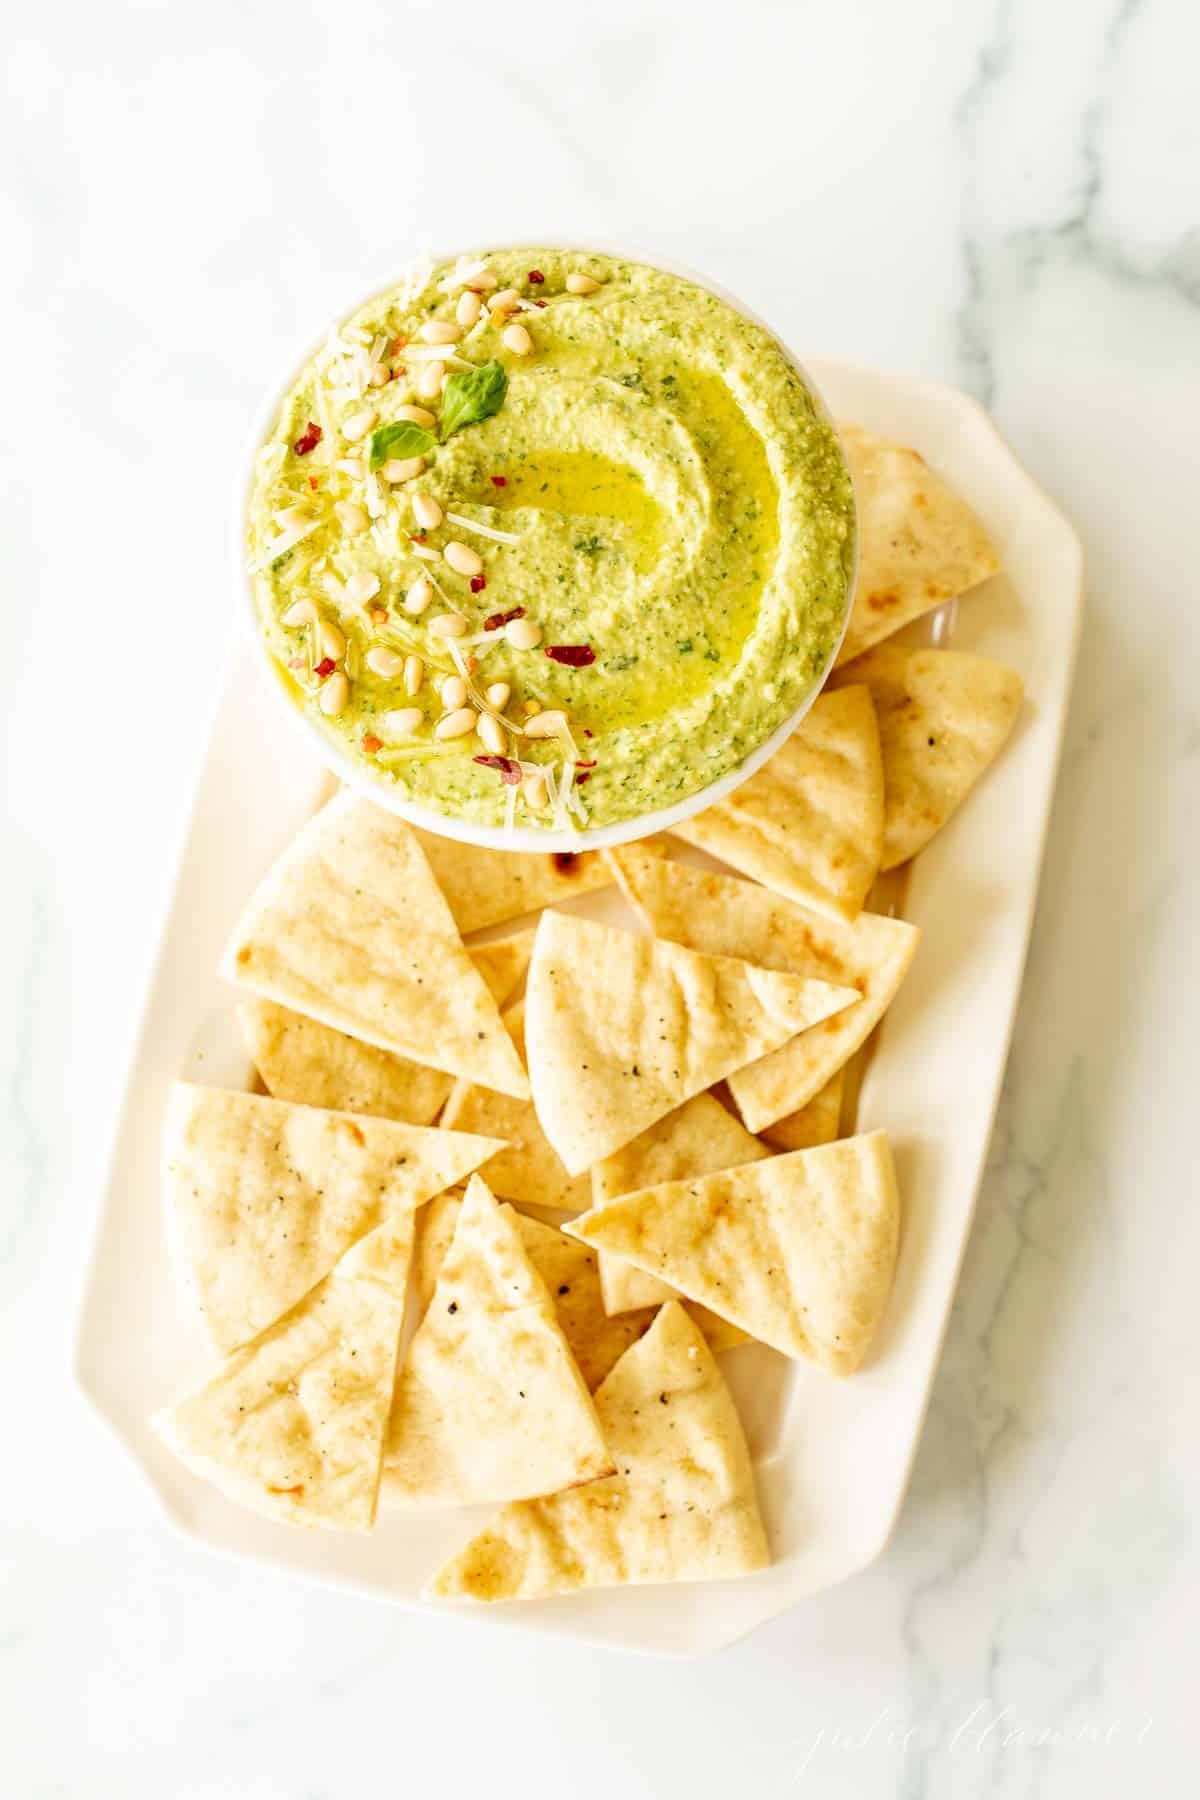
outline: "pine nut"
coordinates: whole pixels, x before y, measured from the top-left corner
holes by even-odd
[[[514,322],[505,327],[502,333],[501,340],[504,347],[517,356],[525,356],[531,354],[534,348],[533,340],[528,331],[523,325]]]
[[[491,316],[496,319],[515,311],[520,301],[519,291],[514,288],[507,288],[495,294],[488,302],[488,309]]]
[[[536,771],[524,775],[522,782],[522,791],[528,805],[534,810],[544,810],[548,802],[548,793],[544,776]]]
[[[319,615],[312,600],[298,600],[282,615],[281,622],[286,627],[297,628],[315,624]]]
[[[329,620],[321,620],[318,626],[318,639],[324,655],[337,662],[341,661],[346,652],[346,638],[338,627]]]
[[[457,738],[474,731],[479,716],[469,705],[451,713],[439,721],[435,729],[435,736],[441,740]]]
[[[345,583],[344,594],[346,603],[353,607],[363,606],[380,592],[380,578],[371,571],[361,570],[351,575]]]
[[[433,319],[425,322],[418,329],[418,337],[425,343],[436,345],[449,345],[457,342],[462,334],[460,326],[450,321]]]
[[[490,267],[485,266],[469,276],[465,283],[466,287],[475,292],[482,293],[495,289],[498,284],[498,278]]]
[[[413,494],[411,502],[414,519],[419,528],[426,531],[435,529],[443,522],[443,508],[433,495],[423,492]]]
[[[419,576],[408,589],[403,603],[405,612],[411,616],[418,616],[425,611],[433,597],[433,586],[426,576]]]
[[[359,441],[374,427],[379,415],[376,409],[364,409],[346,415],[341,424],[342,435],[348,440],[354,442]]]
[[[566,278],[566,290],[573,295],[589,295],[597,291],[602,284],[591,276],[581,272],[571,272]]]
[[[416,380],[416,388],[419,395],[426,399],[436,399],[440,396],[442,380],[446,372],[444,362],[439,361],[427,364],[421,371]]]
[[[393,679],[400,675],[404,667],[404,656],[382,646],[374,646],[366,652],[365,661],[367,667],[374,673],[386,679]]]
[[[468,622],[465,616],[459,613],[447,613],[431,619],[429,630],[438,637],[457,638],[464,636],[468,628]]]
[[[385,481],[393,486],[410,480],[422,473],[425,467],[425,458],[419,455],[410,458],[400,459],[390,459],[382,465],[379,472]]]
[[[413,405],[406,405],[397,409],[395,416],[397,421],[410,422],[427,429],[432,429],[436,422],[436,416],[427,409]]]
[[[351,479],[358,480],[364,479],[366,474],[366,466],[361,457],[348,457],[337,460],[336,469]]]
[[[553,737],[565,731],[567,723],[565,713],[559,710],[548,710],[539,713],[529,720],[525,727],[525,733],[528,738],[539,739]]]
[[[443,707],[449,712],[461,709],[467,702],[467,687],[465,682],[460,676],[447,676],[440,685],[439,694]]]
[[[335,514],[344,531],[350,535],[358,535],[368,530],[369,520],[368,515],[364,508],[353,502],[341,501],[335,504],[334,509]]]
[[[457,540],[452,540],[443,547],[443,557],[447,564],[460,575],[470,578],[482,573],[484,565],[481,556],[467,545]]]
[[[349,699],[349,683],[345,673],[338,671],[328,677],[321,688],[319,695],[319,706],[322,714],[328,717],[335,717],[343,711]]]
[[[510,620],[504,629],[506,641],[515,649],[522,651],[531,650],[541,643],[542,635],[541,628],[533,621],[527,618]]]
[[[489,686],[486,690],[485,696],[489,704],[497,711],[502,711],[507,704],[511,696],[511,689],[510,684],[503,682],[497,682]]]
[[[478,736],[487,750],[496,754],[501,754],[505,751],[507,740],[505,730],[498,720],[490,715],[484,714],[479,717],[477,728]]]
[[[456,306],[456,319],[461,327],[468,329],[475,325],[481,315],[482,303],[479,294],[468,287],[461,294]]]
[[[406,693],[410,696],[415,696],[420,690],[422,684],[424,672],[424,663],[420,657],[411,653],[405,660],[404,667],[404,685]]]
[[[381,715],[380,722],[388,732],[403,736],[411,735],[419,730],[424,721],[422,709],[414,707],[393,710]]]

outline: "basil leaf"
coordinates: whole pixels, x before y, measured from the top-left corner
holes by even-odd
[[[507,373],[499,361],[492,360],[469,371],[454,370],[450,375],[443,395],[440,421],[442,442],[466,426],[481,422],[499,411],[504,401],[508,383]]]
[[[436,439],[431,432],[409,421],[402,421],[379,427],[372,435],[370,449],[370,469],[375,470],[390,459],[405,459],[426,454],[436,446]]]

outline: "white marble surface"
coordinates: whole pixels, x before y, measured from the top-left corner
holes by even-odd
[[[0,1379],[3,1389],[0,1789],[7,1798],[337,1800],[362,1792],[819,1795],[920,1800],[1195,1792],[1197,1218],[1194,1156],[1200,693],[1195,521],[1200,279],[1196,13],[1184,0],[910,0],[910,4],[505,6],[47,4],[8,20],[2,152],[4,631],[5,818],[0,946]],[[224,532],[230,462],[262,385],[329,314],[419,245],[527,235],[638,244],[706,269],[775,320],[796,345],[968,385],[1080,528],[1088,549],[1090,610],[1033,951],[996,1145],[911,1493],[893,1546],[873,1569],[706,1663],[661,1666],[389,1611],[225,1564],[169,1536],[139,1476],[69,1389],[67,1340],[121,1074],[215,683],[229,593]]]

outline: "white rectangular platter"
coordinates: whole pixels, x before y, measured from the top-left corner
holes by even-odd
[[[971,501],[999,546],[1005,571],[937,619],[937,640],[997,657],[1022,672],[1027,698],[1012,741],[971,799],[916,862],[903,910],[924,932],[914,966],[882,1028],[859,1098],[859,1129],[885,1127],[893,1139],[904,1211],[901,1253],[890,1311],[865,1368],[847,1382],[787,1362],[756,1345],[723,1358],[750,1436],[776,1563],[745,1581],[622,1590],[489,1610],[488,1620],[664,1654],[693,1654],[721,1646],[803,1598],[860,1570],[885,1546],[903,1498],[965,1247],[999,1094],[1033,912],[1082,610],[1082,557],[1074,531],[1019,466],[979,407],[958,392],[813,360],[808,363],[834,414],[915,446]],[[386,1514],[370,1536],[307,1533],[242,1512],[175,1462],[148,1426],[154,1411],[203,1377],[211,1359],[170,1270],[160,1205],[160,1121],[173,1077],[243,1086],[250,1074],[233,1025],[233,994],[214,973],[227,936],[253,884],[326,792],[326,780],[277,706],[266,704],[248,645],[234,652],[209,746],[129,1078],[80,1324],[76,1362],[79,1383],[134,1456],[176,1525],[208,1546],[412,1607],[427,1576],[477,1528],[477,1513]],[[572,904],[637,928],[612,889]]]

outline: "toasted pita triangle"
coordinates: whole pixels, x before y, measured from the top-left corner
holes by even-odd
[[[165,1125],[166,1199],[171,1227],[212,1339],[222,1353],[245,1343],[299,1300],[359,1238],[398,1213],[411,1210],[473,1171],[504,1146],[503,1141],[296,1105],[256,1095],[177,1083],[172,1092]]]
[[[468,946],[468,954],[483,978],[498,1006],[505,1007],[516,993],[527,972],[533,949],[534,928],[482,944]]]
[[[863,912],[852,924],[830,921],[737,878],[706,872],[681,863],[640,857],[636,845],[609,853],[626,897],[656,934],[712,955],[737,956],[764,966],[822,979],[857,991],[860,1000],[729,1076],[729,1087],[747,1128],[757,1133],[808,1104],[867,1038],[890,1004],[911,963],[921,934],[909,923]]]
[[[612,1466],[588,1391],[562,1331],[553,1302],[531,1262],[512,1211],[501,1208],[480,1178],[472,1177],[432,1300],[397,1380],[385,1454],[384,1494],[389,1503],[408,1507],[527,1498],[612,1472]]]
[[[917,854],[959,806],[1007,740],[1021,705],[1023,685],[1017,672],[993,660],[958,652],[882,645],[859,658],[839,679],[865,683],[877,707],[884,767],[885,805],[883,868],[890,869]]]
[[[929,467],[915,450],[871,434],[856,425],[840,426],[843,447],[854,479],[858,509],[859,557],[854,605],[838,663],[846,663],[872,645],[948,599],[966,592],[998,570],[998,557],[980,521],[962,499]]]
[[[413,1232],[413,1214],[404,1212],[359,1241],[301,1301],[230,1357],[203,1387],[160,1415],[154,1424],[182,1460],[232,1498],[272,1516],[305,1525],[366,1531],[375,1518],[385,1431],[391,1402]]]
[[[811,1100],[800,1108],[781,1117],[765,1130],[764,1137],[774,1150],[790,1151],[811,1148],[835,1141],[839,1135],[845,1079],[844,1070],[840,1068]]]
[[[813,1359],[832,1372],[846,1375],[858,1366],[882,1316],[890,1290],[898,1242],[899,1208],[892,1157],[885,1132],[876,1132],[690,1181],[676,1181],[626,1196],[581,1216],[565,1228],[569,1235],[624,1256],[790,1357]]]
[[[535,1105],[543,1131],[568,1170],[576,1175],[617,1150],[685,1100],[855,1000],[856,990],[763,969],[731,958],[705,956],[673,944],[549,911],[538,926],[526,1000],[526,1035]]]
[[[596,1388],[625,1350],[643,1334],[654,1316],[651,1309],[610,1318],[604,1307],[596,1253],[547,1223],[508,1207],[512,1212],[528,1256],[554,1302],[559,1323],[589,1391]],[[457,1193],[440,1196],[419,1211],[414,1266],[414,1288],[418,1319],[426,1313],[454,1233],[463,1197]]]
[[[600,1206],[622,1194],[674,1180],[698,1176],[766,1158],[771,1153],[710,1095],[701,1093],[650,1127],[625,1147],[594,1166],[591,1177],[593,1205]],[[599,1253],[599,1273],[606,1308],[616,1314],[679,1297],[668,1284],[610,1253]],[[728,1326],[721,1336],[735,1342],[740,1336],[729,1338]]]
[[[586,1176],[570,1175],[545,1135],[532,1101],[515,1099],[473,1084],[461,1082],[456,1083],[443,1115],[442,1124],[460,1131],[479,1132],[505,1139],[507,1147],[490,1162],[488,1184],[497,1196],[561,1211],[577,1211],[590,1204],[591,1190]],[[524,1056],[524,1004],[519,1003],[504,1014],[504,1021],[520,1052]]]
[[[595,1395],[601,1423],[621,1472],[611,1478],[506,1509],[433,1578],[428,1591],[435,1597],[483,1601],[536,1598],[588,1588],[731,1577],[763,1568],[770,1560],[745,1438],[734,1404],[702,1335],[680,1306],[668,1303],[645,1336],[622,1357]]]
[[[465,935],[606,885],[612,878],[599,852],[571,853],[521,853],[480,848],[420,830],[416,833],[439,886],[461,931]]]
[[[238,1005],[237,1013],[246,1049],[271,1097],[317,1107],[392,1119],[428,1127],[441,1111],[453,1087],[453,1077],[365,1043],[274,1002],[252,995]]]
[[[251,901],[227,951],[222,971],[229,979],[359,1039],[417,1062],[521,1096],[528,1095],[527,1078],[486,984],[464,948],[453,919],[410,826],[346,790],[319,811],[276,864]]]
[[[675,835],[707,851],[788,898],[834,918],[852,921],[860,910],[879,869],[883,829],[883,778],[878,729],[868,689],[847,687],[837,693],[822,693],[791,737],[767,763],[724,800],[673,829]]]

